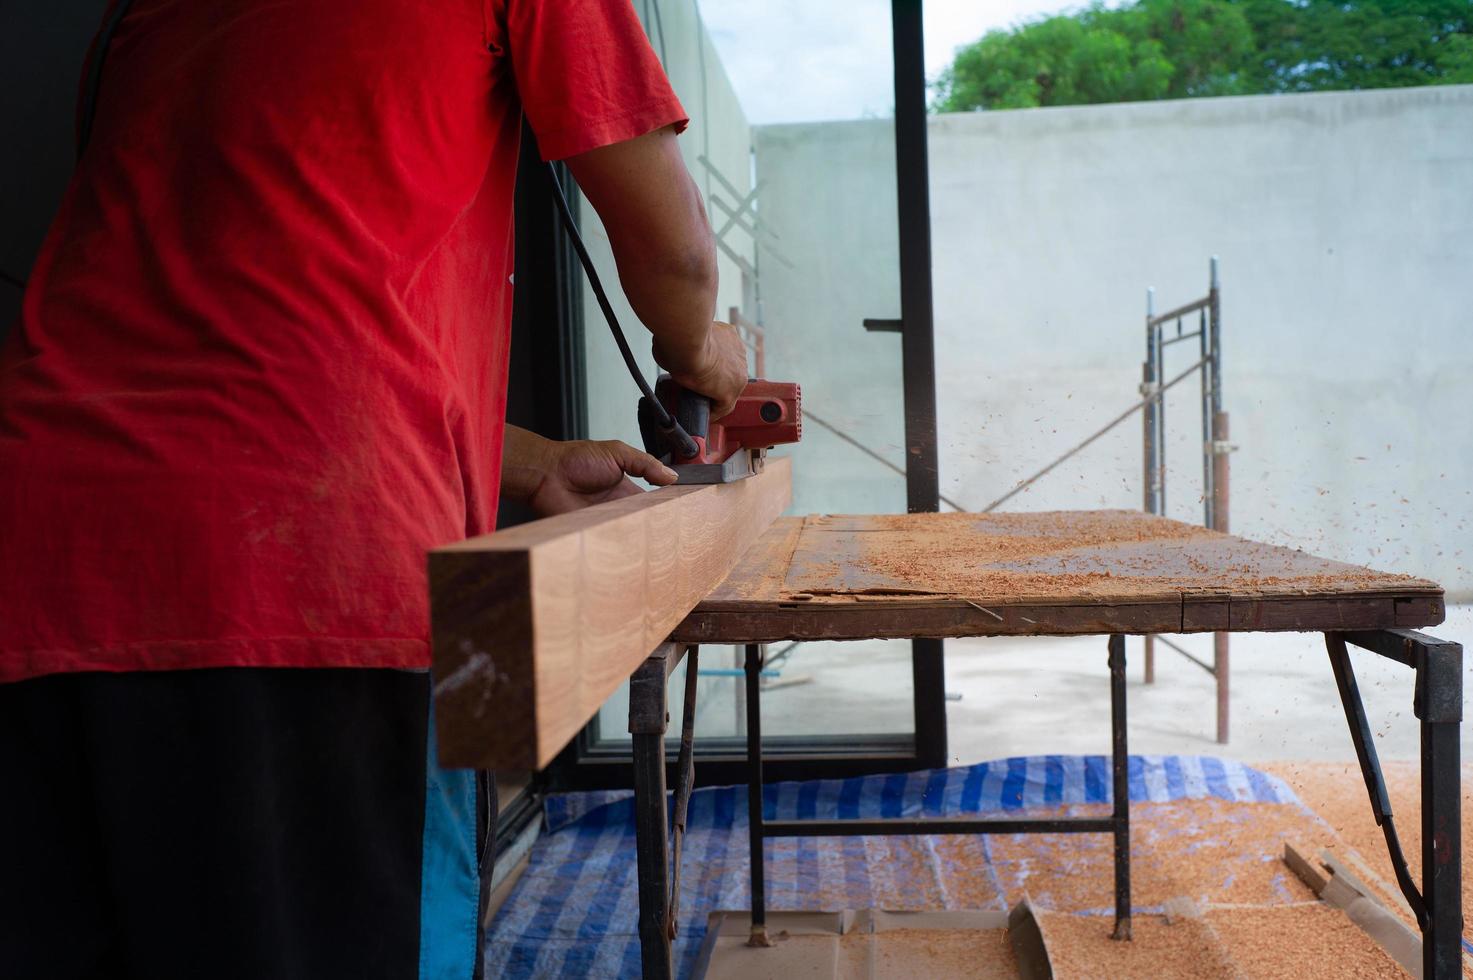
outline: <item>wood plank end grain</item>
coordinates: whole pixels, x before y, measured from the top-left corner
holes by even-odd
[[[729,485],[669,487],[431,551],[432,665],[442,765],[498,769],[538,769],[550,762],[684,616],[722,579],[791,501],[791,461],[770,459],[764,472]]]
[[[536,769],[536,744],[509,740],[507,733],[532,727],[537,688],[530,663],[505,655],[505,651],[529,646],[533,642],[530,556],[512,552],[490,566],[471,553],[440,552],[429,555],[429,583],[433,600],[431,610],[431,673],[439,756],[442,765],[490,768],[487,761],[496,759],[495,769]]]

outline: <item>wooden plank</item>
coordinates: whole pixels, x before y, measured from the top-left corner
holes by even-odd
[[[778,599],[801,531],[807,519],[802,517],[779,517],[768,531],[759,537],[738,564],[720,584],[719,588],[738,592],[751,602],[768,602]]]
[[[1235,598],[1231,601],[1229,630],[1242,632],[1265,631],[1309,631],[1313,632],[1391,628],[1398,622],[1395,597],[1346,595],[1338,597],[1302,596],[1261,597],[1241,600]],[[1439,614],[1435,619],[1424,618],[1420,625],[1434,625],[1442,620]]]
[[[1309,849],[1296,842],[1284,841],[1283,860],[1317,897],[1321,895],[1327,886],[1330,876],[1316,860],[1309,856]]]
[[[1230,614],[1231,600],[1215,597],[1200,597],[1196,595],[1188,594],[1183,596],[1182,625],[1182,632],[1224,631],[1230,629]]]
[[[791,501],[791,465],[786,458],[769,459],[765,472],[730,485],[669,487],[450,545],[430,553],[432,664],[440,761],[446,766],[529,770],[543,768],[698,602],[711,591]]]
[[[1443,622],[1445,616],[1444,599],[1440,596],[1413,596],[1405,598],[1396,598],[1394,602],[1395,626],[1405,628],[1419,628],[1438,625]]]
[[[982,606],[959,601],[942,602],[876,597],[870,601],[836,602],[787,602],[753,606],[701,604],[672,632],[672,639],[689,643],[740,643],[797,640],[851,640],[891,638],[1056,635],[1094,635],[1113,632],[1142,633],[1181,632],[1181,605],[1179,601],[1132,604],[1049,605],[1029,604]]]
[[[751,602],[708,600],[701,603],[673,630],[672,640],[695,643],[729,643],[934,637],[942,638],[1043,635],[1095,635],[1119,631],[1130,634],[1164,633],[1315,631],[1388,628],[1393,617],[1391,598],[1376,596],[1326,600],[1310,597],[1283,597],[1237,601],[1165,600],[1141,603],[1069,602],[983,604],[905,596],[864,595],[848,599],[779,599]],[[1433,625],[1442,618],[1424,617],[1419,625]]]

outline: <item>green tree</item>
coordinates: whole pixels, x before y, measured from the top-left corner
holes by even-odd
[[[933,107],[941,112],[1241,94],[1373,88],[1473,81],[1473,3],[1468,0],[1138,0],[1110,9],[1097,1],[1081,11],[1032,21],[1010,31],[994,31],[958,51],[953,62],[936,80]]]
[[[1327,0],[1244,0],[1243,5],[1257,40],[1254,60],[1246,68],[1258,91],[1293,92],[1346,89],[1363,89],[1473,82],[1473,3],[1468,0]]]

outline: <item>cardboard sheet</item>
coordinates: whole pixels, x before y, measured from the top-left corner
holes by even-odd
[[[747,946],[751,923],[747,912],[715,912],[710,915],[706,942],[693,976],[709,980],[883,980],[987,980],[994,977],[1015,980],[1021,975],[1009,936],[1009,913],[997,910],[913,912],[890,912],[878,910],[849,910],[838,912],[768,912],[767,928],[774,945],[765,949]]]

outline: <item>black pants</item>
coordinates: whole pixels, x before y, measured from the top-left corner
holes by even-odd
[[[426,845],[428,680],[425,674],[382,670],[231,669],[51,676],[0,686],[0,977],[16,980],[227,978],[252,980],[413,979],[421,973],[422,866]],[[482,885],[469,901],[484,903],[496,796],[480,781],[473,832]],[[461,914],[458,946],[451,958],[479,974],[479,906]],[[454,975],[441,949],[436,977]],[[474,938],[465,934],[465,914],[475,914]]]

